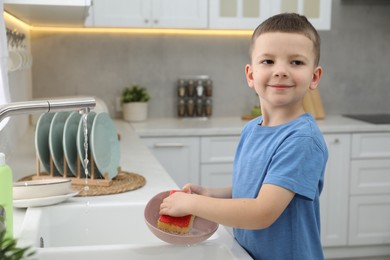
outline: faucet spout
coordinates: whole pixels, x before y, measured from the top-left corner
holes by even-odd
[[[85,98],[76,98],[64,99],[42,100],[30,101],[20,102],[16,102],[10,103],[0,106],[0,122],[7,117],[13,115],[34,113],[37,112],[47,112],[83,110],[88,109],[94,108],[96,105],[96,100],[90,96]]]

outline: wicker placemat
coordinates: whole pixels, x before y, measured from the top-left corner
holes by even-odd
[[[78,185],[72,184],[72,189],[81,192],[76,196],[90,196],[105,195],[121,193],[137,189],[142,187],[145,185],[146,181],[144,177],[138,174],[134,173],[121,171],[117,176],[112,179],[112,183],[109,187],[99,186],[89,186],[89,189],[85,189],[85,185]]]
[[[107,187],[103,186],[95,186],[91,185],[86,189],[86,185],[80,185],[72,184],[72,189],[81,192],[76,196],[91,196],[106,195],[122,193],[140,188],[144,186],[147,180],[142,176],[138,174],[129,172],[120,171],[117,176],[112,179],[111,185]],[[30,175],[22,178],[18,181],[24,181],[31,180],[34,175]]]

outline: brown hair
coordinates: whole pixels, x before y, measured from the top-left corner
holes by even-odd
[[[266,20],[259,25],[254,31],[252,35],[249,52],[250,60],[252,53],[254,44],[257,38],[262,34],[269,32],[274,32],[297,33],[302,34],[308,38],[312,41],[314,46],[315,62],[316,67],[319,63],[320,57],[320,37],[317,31],[305,16],[294,13],[283,13],[271,17]]]

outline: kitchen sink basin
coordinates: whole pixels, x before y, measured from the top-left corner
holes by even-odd
[[[95,246],[104,245],[131,244],[139,244],[155,242],[159,242],[159,239],[151,235],[144,222],[143,210],[145,206],[144,204],[99,204],[81,203],[70,206],[65,204],[52,207],[34,208],[29,209],[28,215],[37,215],[35,219],[39,219],[34,237],[35,242],[34,246],[47,248],[48,247]]]
[[[151,233],[144,222],[144,213],[145,203],[96,203],[83,202],[81,203],[66,203],[48,207],[32,208],[28,209],[22,226],[19,240],[24,245],[30,245],[36,248],[39,260],[52,259],[60,260],[65,259],[79,260],[92,259],[96,260],[103,259],[113,259],[117,260],[124,259],[184,259],[251,259],[241,247],[232,239],[227,239],[219,235],[226,230],[222,227],[208,240],[196,245],[188,246],[170,245],[160,240]]]

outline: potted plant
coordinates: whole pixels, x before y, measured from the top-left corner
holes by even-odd
[[[147,116],[148,104],[150,97],[145,87],[141,86],[137,84],[133,84],[131,87],[127,87],[123,90],[121,98],[122,104],[123,114],[124,120],[132,122],[133,121],[142,121],[146,120]]]
[[[17,244],[17,240],[11,236],[10,236],[6,234],[5,221],[5,211],[4,207],[0,204],[0,259],[3,260],[13,260],[28,259],[35,254],[35,250],[34,252],[30,247],[19,247]]]

